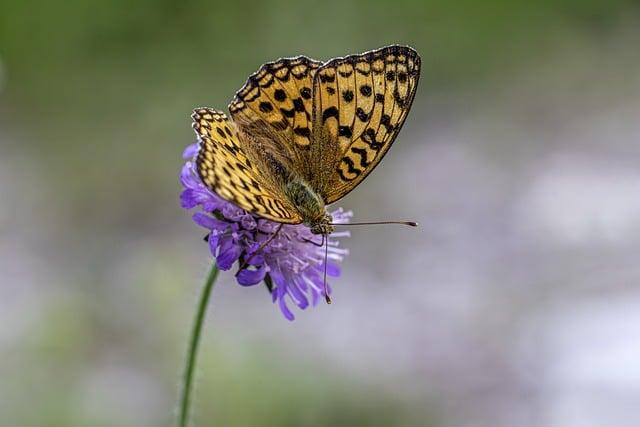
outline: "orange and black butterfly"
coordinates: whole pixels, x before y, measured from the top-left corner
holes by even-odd
[[[264,65],[250,77],[229,105],[231,119],[224,112],[208,108],[198,108],[193,112],[194,128],[200,140],[200,149],[196,159],[196,169],[203,183],[220,196],[247,211],[276,222],[290,224],[305,223],[313,233],[325,235],[333,231],[332,218],[325,211],[325,206],[342,198],[358,185],[380,162],[397,136],[410,110],[417,88],[420,72],[420,56],[410,47],[393,45],[357,55],[336,58],[324,63],[302,56],[281,59]]]

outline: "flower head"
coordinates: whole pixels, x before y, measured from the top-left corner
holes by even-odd
[[[207,230],[207,240],[211,253],[216,259],[220,269],[229,270],[237,261],[240,269],[236,276],[239,285],[250,286],[264,282],[271,293],[273,303],[278,302],[281,311],[287,319],[293,320],[294,316],[287,304],[289,299],[301,309],[317,303],[325,295],[324,278],[325,248],[319,247],[321,236],[312,234],[307,226],[282,224],[252,214],[221,198],[202,183],[194,169],[193,158],[198,150],[198,143],[188,146],[183,155],[187,160],[181,171],[180,179],[184,188],[180,196],[182,207],[186,209],[201,208],[193,216],[194,221]],[[326,237],[328,245],[327,276],[337,277],[341,274],[338,264],[349,251],[340,247],[336,237],[349,237],[349,231],[339,231]],[[347,223],[352,213],[339,208],[331,212],[334,223]],[[331,290],[327,284],[327,294]]]

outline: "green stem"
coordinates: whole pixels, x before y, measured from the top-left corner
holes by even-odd
[[[218,274],[219,270],[215,261],[208,275],[201,294],[196,314],[192,328],[185,368],[183,382],[180,399],[179,418],[179,427],[187,427],[189,418],[189,413],[191,401],[191,396],[193,388],[193,380],[197,355],[201,333],[211,292]]]

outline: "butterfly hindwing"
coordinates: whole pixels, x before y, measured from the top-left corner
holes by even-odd
[[[198,108],[192,115],[194,129],[198,136],[200,143],[199,151],[196,160],[196,169],[200,178],[205,185],[221,197],[236,204],[243,209],[274,221],[285,223],[299,223],[301,219],[297,211],[282,192],[279,186],[270,181],[259,167],[258,160],[252,155],[250,147],[246,147],[238,137],[235,126],[223,112],[207,108]]]
[[[357,186],[375,167],[381,160],[393,142],[406,118],[412,103],[418,83],[420,68],[420,57],[412,48],[401,46],[390,46],[362,54],[333,59],[322,66],[316,72],[314,83],[314,124],[323,128],[323,132],[315,132],[319,137],[312,143],[324,145],[311,148],[315,152],[332,154],[322,156],[324,161],[331,157],[333,163],[321,165],[334,169],[328,174],[316,168],[315,175],[323,175],[323,180],[315,184],[327,204],[335,202]]]

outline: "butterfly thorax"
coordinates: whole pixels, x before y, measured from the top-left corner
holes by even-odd
[[[301,215],[303,224],[310,227],[310,231],[314,234],[328,234],[334,231],[334,227],[331,224],[333,219],[325,210],[325,205],[323,199],[312,189],[310,185],[300,178],[294,178],[286,184],[286,195]]]

